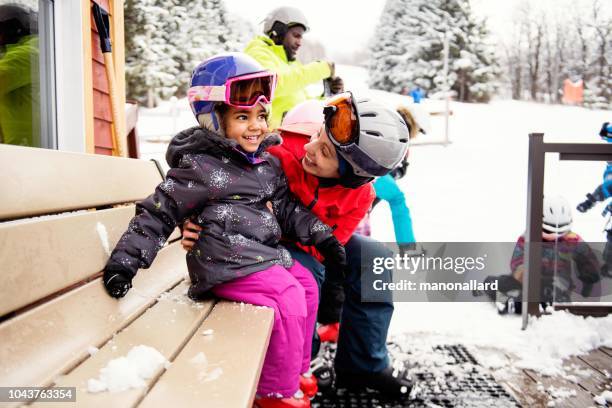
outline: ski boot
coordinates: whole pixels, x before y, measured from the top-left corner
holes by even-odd
[[[332,323],[330,324],[322,325],[317,328],[317,332],[319,336],[321,343],[328,342],[337,343],[339,332],[339,323]]]
[[[317,377],[310,372],[300,375],[300,381],[299,385],[300,389],[305,395],[307,398],[312,399],[316,395],[318,390]]]
[[[522,308],[522,301],[519,290],[513,290],[506,292],[496,291],[496,299],[495,301],[498,312],[500,315],[511,314],[521,314]]]
[[[256,396],[253,407],[256,408],[310,408],[311,405],[310,401],[303,392],[299,391],[292,397],[282,398],[264,397]]]
[[[333,365],[336,345],[335,343],[323,343],[320,351],[317,357],[311,361],[310,370],[316,379],[318,388],[319,391],[324,392],[332,388],[335,377]]]
[[[360,373],[341,370],[336,369],[336,387],[350,390],[360,391],[366,388],[374,389],[386,397],[399,398],[411,398],[411,392],[413,388],[413,383],[408,377],[406,370],[399,371],[390,366],[380,372],[360,372]]]

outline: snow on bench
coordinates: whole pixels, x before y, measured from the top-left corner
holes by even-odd
[[[107,296],[101,281],[101,272],[112,249],[124,231],[135,210],[134,202],[149,195],[162,178],[154,162],[4,145],[0,145],[0,197],[0,259],[3,281],[0,292],[0,387],[75,387],[78,406],[161,406],[180,401],[179,406],[249,406],[252,402],[272,327],[273,312],[269,309],[212,300],[195,303],[186,296],[188,284],[185,256],[175,231],[150,268],[139,272],[134,281],[134,288],[120,301]],[[110,393],[100,370],[121,377],[107,367],[130,361],[122,359],[134,348],[149,371],[136,387]],[[158,355],[165,364],[151,365],[148,355]],[[37,402],[46,408],[63,403]]]

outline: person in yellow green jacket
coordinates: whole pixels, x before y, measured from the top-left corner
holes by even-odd
[[[39,146],[40,131],[38,59],[39,51],[36,19],[36,13],[16,4],[0,5],[0,143],[28,146]]]
[[[308,85],[321,81],[327,78],[331,78],[331,92],[336,93],[341,92],[343,87],[342,80],[334,76],[334,64],[326,61],[317,61],[306,64],[300,63],[296,58],[296,54],[302,43],[302,37],[309,27],[306,18],[300,10],[292,7],[279,7],[270,12],[264,22],[264,35],[256,36],[246,47],[244,52],[254,58],[265,68],[276,73],[278,77],[278,81],[272,103],[272,110],[269,122],[270,129],[276,129],[280,124],[285,113],[298,104],[310,98],[306,90]]]

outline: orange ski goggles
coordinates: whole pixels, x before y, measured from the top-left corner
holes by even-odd
[[[357,143],[359,134],[359,124],[357,106],[356,102],[351,92],[344,92],[328,99],[325,104],[323,111],[324,115],[327,134],[334,145],[339,146],[346,146],[352,144]]]

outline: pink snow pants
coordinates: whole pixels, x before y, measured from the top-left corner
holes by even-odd
[[[312,338],[315,326],[318,303],[318,287],[311,272],[296,261],[289,269],[276,265],[264,270],[215,286],[212,290],[216,296],[230,300],[268,307],[274,309],[274,323],[258,386],[257,394],[263,396],[277,396],[290,397],[299,389],[299,375],[308,371],[311,357]]]

